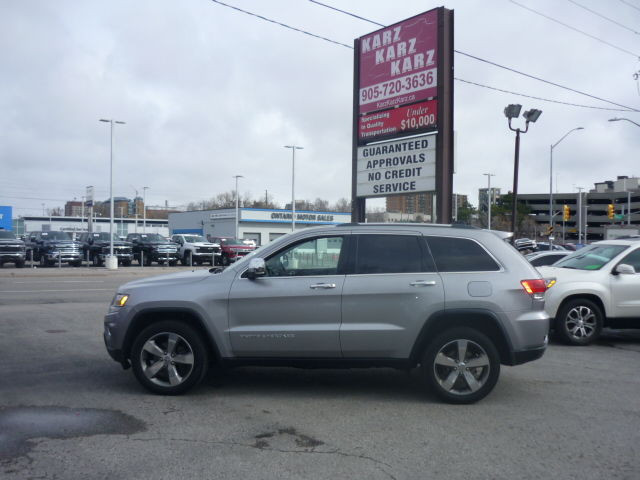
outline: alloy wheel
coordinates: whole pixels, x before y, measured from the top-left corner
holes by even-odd
[[[490,359],[486,352],[478,343],[464,339],[457,339],[445,344],[437,353],[433,365],[435,379],[446,392],[455,395],[468,395],[476,392],[484,386],[490,374]]]
[[[565,318],[565,323],[566,329],[569,334],[577,339],[583,340],[593,335],[596,330],[597,320],[595,312],[587,306],[583,305],[579,305],[569,310]]]
[[[148,380],[157,385],[164,387],[175,387],[185,382],[194,370],[194,350],[184,337],[172,332],[162,332],[154,335],[145,342],[140,353],[140,363],[142,371]]]

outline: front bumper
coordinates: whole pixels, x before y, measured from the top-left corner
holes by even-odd
[[[114,256],[118,258],[120,260],[132,260],[133,258],[133,254],[131,253],[120,253],[116,251],[114,251]],[[104,260],[110,255],[107,253],[101,253],[97,256],[102,260]]]
[[[51,252],[45,253],[45,257],[48,261],[52,262],[60,260],[62,262],[67,262],[82,261],[83,259],[82,252],[64,252],[55,251]]]
[[[0,261],[6,261],[10,262],[19,261],[23,261],[27,258],[25,252],[0,252]]]
[[[151,253],[151,257],[152,261],[177,261],[178,259],[178,253],[176,252],[157,252],[155,251]]]

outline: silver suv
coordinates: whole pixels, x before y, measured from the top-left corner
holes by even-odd
[[[120,287],[104,320],[104,338],[109,354],[125,368],[131,367],[140,383],[154,394],[179,394],[201,382],[210,365],[264,365],[414,368],[419,365],[425,382],[444,400],[455,403],[473,403],[490,393],[499,378],[500,364],[515,365],[540,358],[546,349],[549,318],[544,309],[545,281],[517,251],[492,232],[478,229],[419,224],[345,224],[334,227],[311,228],[282,237],[222,271],[213,268],[138,280]]]

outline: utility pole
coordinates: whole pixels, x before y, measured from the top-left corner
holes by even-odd
[[[576,187],[578,191],[577,197],[578,207],[578,243],[582,243],[582,214],[583,216],[582,209],[582,193],[583,187]]]
[[[297,146],[293,145],[288,145],[283,147],[292,149],[292,231],[295,231],[295,149],[303,149],[304,147]]]

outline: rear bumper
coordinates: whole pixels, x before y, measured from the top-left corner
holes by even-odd
[[[512,355],[512,361],[511,365],[518,365],[539,359],[541,358],[546,350],[546,345],[544,346],[528,350],[513,352]]]

